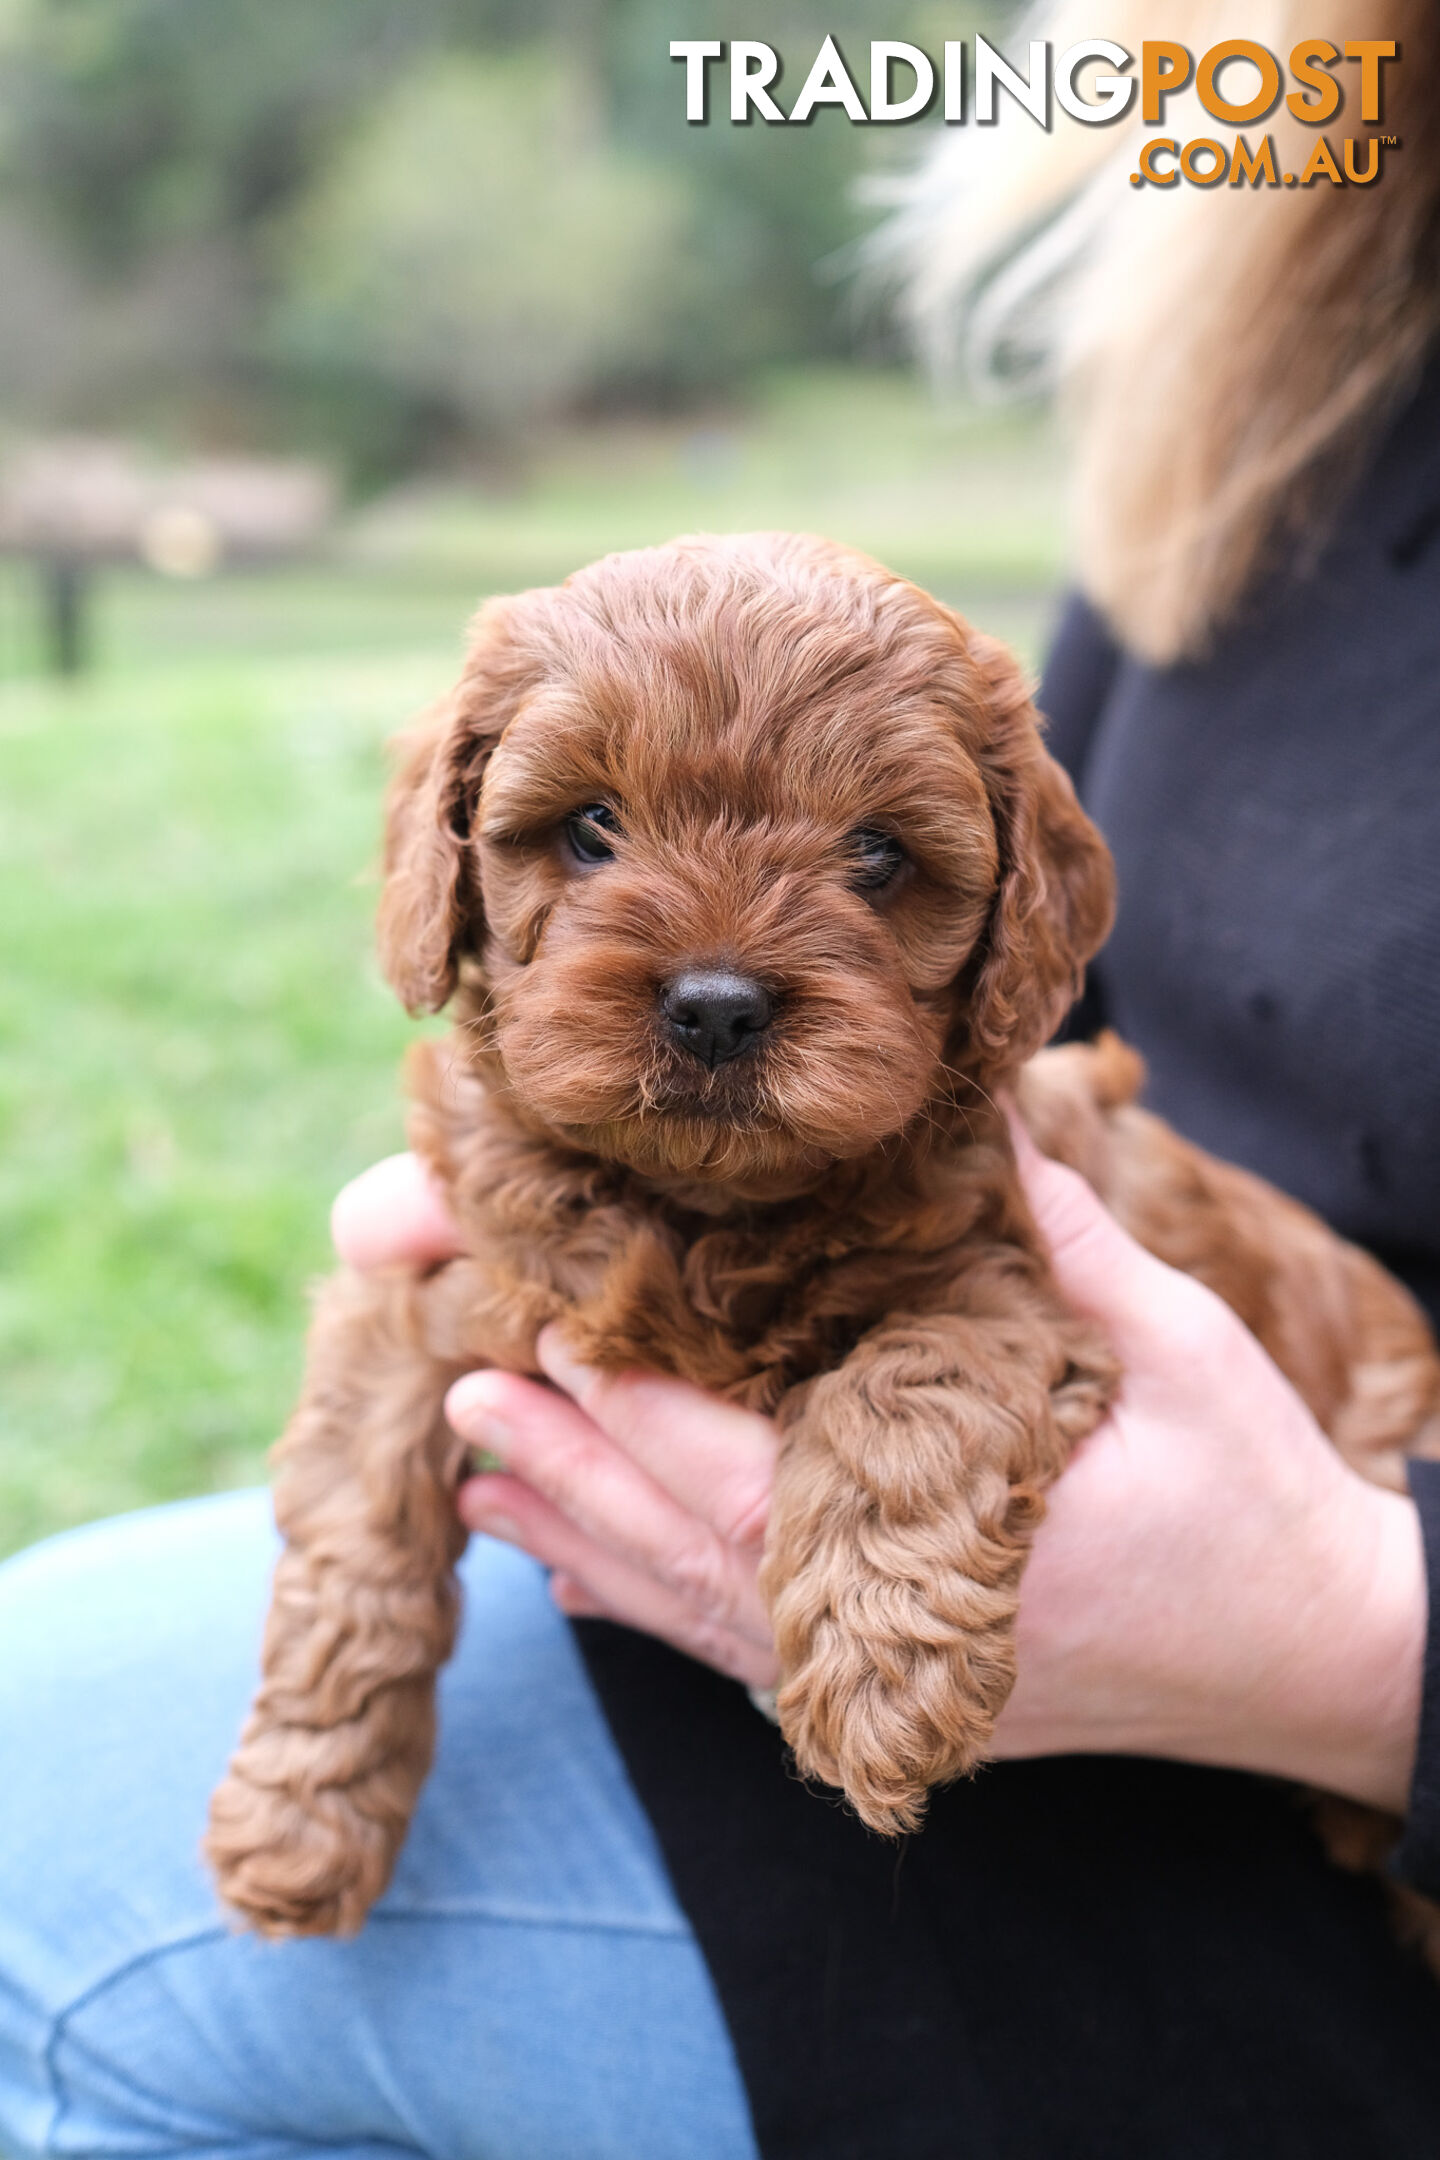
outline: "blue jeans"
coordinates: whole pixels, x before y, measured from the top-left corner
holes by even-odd
[[[543,1576],[525,1557],[479,1539],[466,1560],[467,1622],[443,1684],[440,1754],[390,1890],[356,1940],[267,1944],[229,1929],[197,1856],[208,1793],[223,1766],[251,1692],[274,1542],[264,1495],[247,1493],[171,1507],[74,1532],[0,1568],[0,2150],[9,2156],[210,2153],[260,2158],[325,2149],[336,2158],[406,2153],[498,2160],[750,2160],[756,2151],[741,2083],[706,1969]]]

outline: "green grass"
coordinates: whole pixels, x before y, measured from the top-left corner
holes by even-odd
[[[465,613],[484,590],[558,576],[596,552],[699,526],[806,525],[872,547],[1034,654],[1058,559],[1052,450],[1031,426],[936,414],[904,384],[828,376],[778,382],[739,420],[614,429],[557,442],[511,495],[429,489],[371,508],[324,564],[182,588],[117,571],[97,591],[95,670],[70,687],[37,676],[31,593],[14,565],[0,582],[0,1550],[92,1515],[257,1478],[299,1376],[305,1285],[326,1263],[328,1202],[345,1176],[402,1142],[397,1059],[412,1030],[375,974],[369,931],[384,736],[453,673]]]
[[[477,573],[499,588],[546,581],[610,549],[647,544],[685,530],[803,527],[861,547],[944,596],[1030,594],[1059,577],[1063,554],[1055,446],[1048,431],[1026,413],[938,405],[906,378],[839,369],[773,377],[746,413],[658,426],[652,422],[557,440],[537,463],[524,495],[510,500],[425,489],[383,507],[360,522],[355,545],[369,559],[426,562],[436,574]]]
[[[64,697],[43,688],[10,689],[0,711],[0,1519],[6,1544],[93,1514],[253,1478],[296,1379],[304,1280],[324,1262],[326,1205],[338,1181],[401,1140],[393,1067],[407,1030],[368,961],[369,892],[360,880],[372,852],[382,733],[442,672],[432,663],[392,657],[359,669],[340,659],[142,670]]]

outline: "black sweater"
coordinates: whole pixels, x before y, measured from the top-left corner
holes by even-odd
[[[776,1736],[733,1685],[627,1630],[581,1622],[581,1645],[707,1957],[735,2040],[765,2160],[1407,2160],[1440,2153],[1440,1990],[1394,1940],[1378,1882],[1344,1875],[1323,1858],[1300,1802],[1283,1787],[1237,1774],[1101,1757],[998,1766],[937,1797],[927,1829],[899,1851],[867,1835],[833,1800],[793,1781]],[[1148,1057],[1153,1105],[1199,1142],[1274,1179],[1375,1250],[1440,1311],[1440,370],[1391,434],[1307,577],[1275,579],[1205,663],[1156,671],[1121,655],[1083,604],[1066,612],[1042,693],[1055,747],[1117,854],[1121,909],[1092,1000]],[[1399,1864],[1413,1882],[1440,1892],[1440,1654],[1431,1658],[1414,1801]],[[1422,1465],[1415,1476],[1440,1615],[1440,1474]]]

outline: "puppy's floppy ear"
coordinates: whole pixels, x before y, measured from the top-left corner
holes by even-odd
[[[467,666],[457,687],[395,741],[399,759],[387,798],[383,887],[377,925],[381,963],[390,982],[411,1013],[437,1012],[454,992],[461,954],[477,942],[483,926],[471,844],[471,824],[487,762],[515,705],[514,685],[502,660],[501,609],[492,601],[481,613]]]
[[[980,753],[1000,850],[1000,879],[987,926],[968,974],[970,991],[957,1046],[961,1068],[997,1073],[1024,1061],[1049,1040],[1080,990],[1084,966],[1105,940],[1114,916],[1114,875],[1109,850],[1078,804],[1068,775],[1045,751],[1025,680],[1011,653],[997,642],[971,633],[970,654],[988,690],[991,709],[986,748]]]

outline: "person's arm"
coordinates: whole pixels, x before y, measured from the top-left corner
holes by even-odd
[[[996,1730],[996,1754],[1014,1757],[1083,1751],[1149,1754],[1287,1775],[1402,1814],[1414,1767],[1427,1610],[1423,1549],[1415,1506],[1349,1472],[1253,1336],[1206,1290],[1142,1252],[1074,1173],[1045,1160],[1018,1134],[1022,1174],[1066,1297],[1107,1329],[1127,1367],[1121,1402],[1056,1485],[1025,1576],[1020,1607],[1020,1679]],[[755,1580],[776,1441],[770,1424],[668,1378],[602,1375],[573,1366],[553,1330],[541,1339],[541,1361],[559,1391],[500,1370],[469,1374],[452,1389],[447,1410],[457,1431],[507,1465],[466,1482],[459,1503],[467,1525],[519,1544],[553,1569],[554,1597],[566,1612],[605,1615],[655,1634],[753,1686],[774,1681],[774,1654]],[[383,1166],[344,1195],[336,1220],[341,1249],[356,1262],[444,1256],[450,1232],[422,1173]]]

